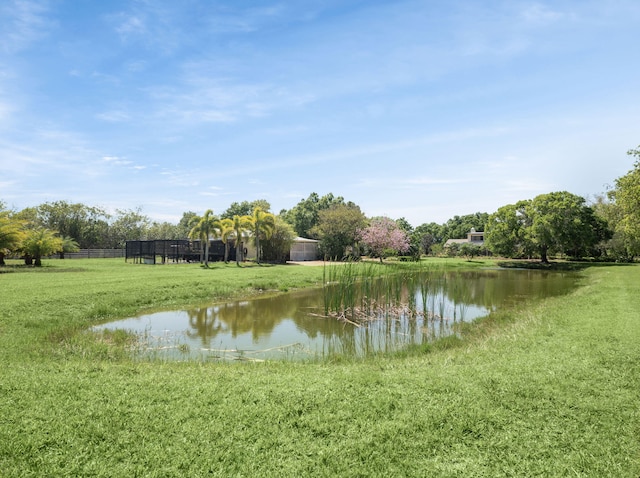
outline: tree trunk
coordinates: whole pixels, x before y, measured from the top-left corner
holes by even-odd
[[[4,259],[5,255],[5,253],[0,251],[0,266],[5,266],[6,264]]]
[[[540,250],[541,256],[541,261],[543,264],[547,264],[549,263],[547,255],[548,248],[546,245],[542,245]]]

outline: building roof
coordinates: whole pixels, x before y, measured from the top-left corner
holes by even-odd
[[[300,242],[309,243],[319,243],[319,241],[317,240],[305,238],[298,236],[294,239],[294,242],[297,242],[302,243]]]

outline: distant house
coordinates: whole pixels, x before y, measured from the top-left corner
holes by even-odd
[[[319,241],[300,237],[296,237],[290,249],[290,261],[309,261],[318,259],[319,255]]]
[[[477,232],[473,227],[468,234],[467,232],[467,238],[463,239],[449,239],[445,242],[444,247],[447,248],[453,244],[457,244],[461,245],[464,244],[469,243],[480,246],[484,246],[484,232]]]

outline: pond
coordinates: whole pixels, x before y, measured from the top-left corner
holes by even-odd
[[[139,339],[134,353],[140,356],[173,360],[248,360],[258,361],[270,359],[303,360],[338,355],[365,356],[372,353],[397,351],[411,344],[421,344],[455,332],[455,323],[473,320],[518,302],[564,294],[576,287],[578,275],[572,273],[497,269],[462,272],[448,272],[403,284],[399,294],[402,298],[402,306],[395,306],[391,314],[386,308],[365,320],[352,320],[348,313],[340,317],[326,317],[326,289],[306,289],[279,295],[217,304],[185,310],[158,312],[104,324],[94,329],[124,329],[138,334]]]

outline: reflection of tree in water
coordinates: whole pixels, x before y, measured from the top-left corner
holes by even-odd
[[[261,337],[270,336],[280,323],[295,316],[298,309],[308,307],[316,301],[317,292],[308,297],[304,295],[291,296],[287,294],[271,297],[260,298],[247,301],[237,301],[208,307],[198,308],[187,311],[191,329],[186,334],[191,338],[200,337],[203,344],[208,346],[213,339],[220,334],[229,334],[234,338],[244,334],[250,333],[254,342],[257,343]]]
[[[209,346],[210,340],[217,336],[218,334],[226,332],[226,328],[222,322],[217,317],[216,307],[203,308],[190,309],[186,311],[189,319],[189,325],[192,330],[187,330],[186,334],[190,339],[200,338],[203,346]]]
[[[452,272],[446,274],[446,278],[441,283],[442,289],[451,302],[484,307],[490,310],[496,306],[504,304],[511,304],[524,299],[528,300],[559,295],[569,292],[575,285],[575,275],[562,273],[528,270],[486,270],[482,271]]]
[[[405,340],[407,344],[424,342],[451,333],[451,321],[418,319],[404,320],[382,320],[359,327],[334,319],[323,317],[323,293],[321,289],[309,289],[292,293],[187,310],[190,329],[186,334],[192,339],[199,339],[207,348],[215,338],[227,334],[234,338],[250,333],[254,343],[259,343],[261,339],[277,333],[276,328],[284,321],[291,320],[298,331],[307,336],[311,340],[318,340],[343,353],[357,353],[376,350],[385,350],[398,346],[393,340]],[[435,306],[438,300],[447,300],[451,309],[447,311],[447,319],[465,320],[466,308],[472,305],[490,310],[505,303],[509,304],[520,300],[560,294],[570,290],[575,281],[565,273],[545,273],[540,271],[484,270],[485,271],[448,272],[416,276],[403,286],[401,300],[418,310],[422,308],[422,293],[428,294],[427,302],[430,307]]]

